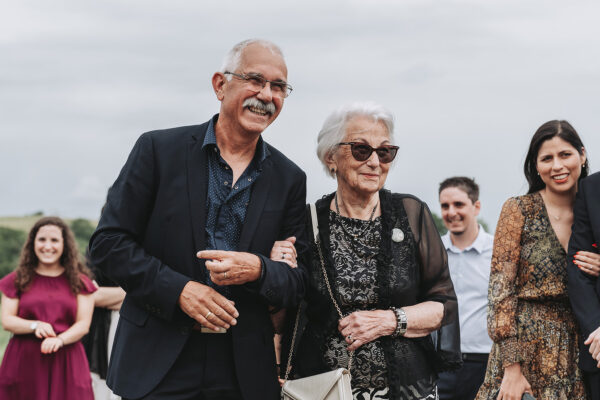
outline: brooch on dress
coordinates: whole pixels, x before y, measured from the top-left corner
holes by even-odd
[[[405,236],[402,230],[401,230],[397,228],[393,228],[392,233],[392,240],[395,242],[401,242],[403,241]]]

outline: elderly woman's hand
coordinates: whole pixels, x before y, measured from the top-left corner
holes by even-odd
[[[390,335],[396,330],[396,316],[392,310],[373,310],[371,311],[357,311],[352,313],[339,321],[338,329],[345,339],[348,344],[348,350],[353,351],[357,349],[362,345],[370,342],[382,336]]]
[[[600,276],[600,254],[595,253],[586,251],[579,251],[574,255],[574,259],[573,261],[583,272],[596,277]]]
[[[271,251],[270,258],[275,261],[283,262],[287,263],[290,267],[295,268],[297,267],[297,253],[294,245],[297,237],[289,237],[282,241],[276,241]]]

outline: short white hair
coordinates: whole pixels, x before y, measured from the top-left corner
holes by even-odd
[[[337,144],[343,141],[346,133],[345,130],[347,123],[354,117],[361,116],[369,118],[376,122],[382,121],[387,129],[390,139],[390,141],[393,145],[394,125],[394,118],[392,113],[384,107],[374,102],[357,102],[345,105],[337,109],[328,116],[324,122],[317,139],[317,155],[324,167],[327,174],[335,178],[335,174],[330,171],[327,164],[327,157],[337,150]]]
[[[248,39],[237,44],[228,52],[223,61],[221,69],[223,73],[227,71],[234,72],[239,68],[243,51],[248,45],[257,44],[271,51],[273,55],[277,55],[284,59],[282,50],[274,43],[263,39]],[[226,79],[230,80],[232,76],[228,75]]]

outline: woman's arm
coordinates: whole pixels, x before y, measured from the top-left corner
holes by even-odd
[[[395,313],[391,310],[374,310],[370,311],[356,311],[339,321],[338,329],[345,338],[348,345],[348,350],[352,351],[357,349],[361,346],[374,340],[380,337],[392,335],[396,331],[397,321]],[[443,304],[433,301],[429,301],[411,306],[403,307],[407,317],[407,329],[403,336],[411,338],[422,337],[426,336],[433,331],[439,329],[442,321],[444,309]]]
[[[407,317],[407,329],[404,336],[410,338],[423,337],[440,328],[444,314],[444,307],[442,303],[435,301],[428,301],[411,306],[403,307]]]
[[[47,337],[52,337],[56,336],[54,331],[52,325],[46,322],[34,320],[28,320],[17,316],[19,304],[19,299],[7,297],[6,295],[2,295],[1,306],[1,317],[2,325],[5,330],[15,334],[35,334],[38,338]],[[33,324],[35,328],[31,329]]]
[[[93,294],[95,307],[107,308],[113,310],[119,310],[123,301],[125,297],[126,292],[122,288],[118,287],[110,287],[100,286]]]
[[[42,343],[41,348],[41,353],[50,353],[55,352],[65,345],[74,343],[80,340],[84,335],[88,333],[92,317],[94,305],[94,298],[92,294],[77,294],[77,313],[75,323],[66,330],[55,337],[46,338]]]
[[[492,340],[500,346],[503,368],[518,361],[516,315],[517,305],[516,284],[521,248],[521,236],[524,223],[524,218],[516,199],[510,199],[505,202],[501,212],[495,233],[488,294],[488,332]]]
[[[516,283],[520,259],[522,230],[524,225],[524,218],[516,199],[509,199],[505,203],[501,212],[495,233],[488,296],[488,331],[492,340],[499,346],[504,372],[498,398],[505,400],[520,399],[524,392],[531,392],[531,386],[522,373],[518,348],[516,313],[518,301],[516,291]]]

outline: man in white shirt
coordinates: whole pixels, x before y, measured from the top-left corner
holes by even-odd
[[[473,400],[484,379],[488,357],[492,344],[487,332],[487,298],[493,242],[493,236],[485,232],[477,220],[481,205],[479,199],[479,188],[473,179],[462,177],[451,177],[440,183],[439,192],[442,219],[449,232],[441,238],[447,250],[450,273],[458,300],[462,358],[463,366],[458,371],[440,373],[438,387],[440,400]]]

